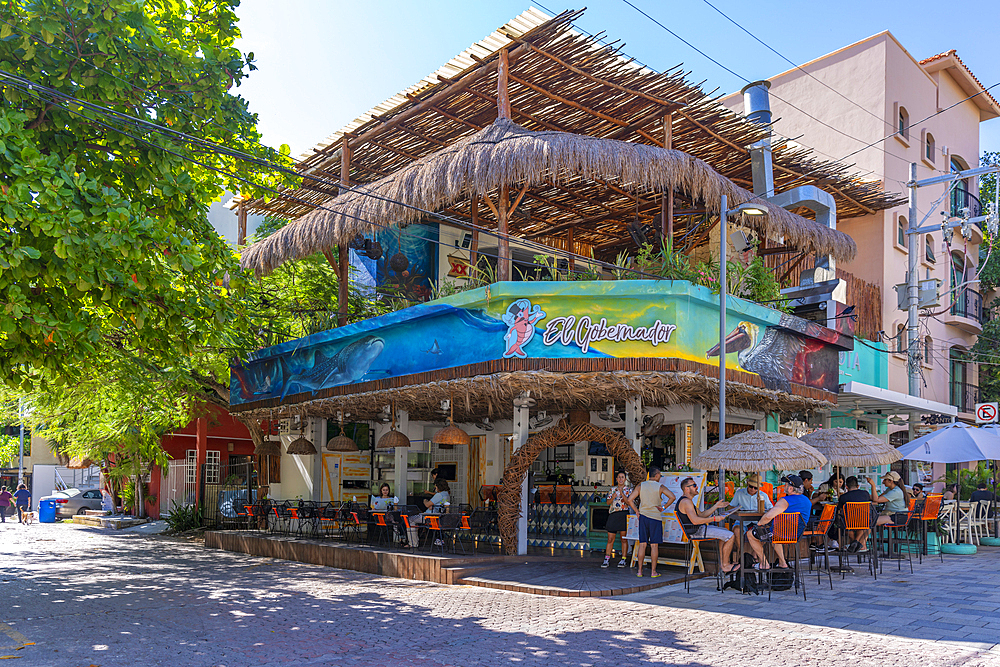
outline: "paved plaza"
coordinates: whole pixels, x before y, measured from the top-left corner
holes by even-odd
[[[925,561],[913,575],[889,565],[877,583],[865,574],[834,581],[834,592],[809,580],[809,603],[784,591],[772,599],[717,593],[709,580],[698,581],[688,596],[679,585],[618,598],[561,598],[375,577],[354,572],[204,549],[199,543],[62,524],[23,526],[0,524],[0,657],[15,656],[12,664],[50,667],[309,665],[616,665],[648,663],[686,665],[862,665],[922,667],[929,665],[1000,665],[1000,550],[986,550],[977,556]]]

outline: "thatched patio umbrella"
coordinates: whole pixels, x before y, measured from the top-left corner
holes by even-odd
[[[854,467],[888,465],[901,459],[901,453],[895,448],[875,435],[855,429],[845,428],[819,429],[812,433],[802,436],[800,440],[820,451],[832,466],[841,467]]]
[[[240,258],[243,267],[265,276],[287,260],[299,259],[385,228],[418,221],[429,211],[444,210],[474,193],[484,196],[506,185],[534,186],[577,178],[614,181],[635,192],[664,192],[679,190],[704,203],[710,212],[718,213],[722,195],[726,195],[732,209],[751,200],[767,211],[765,216],[738,215],[733,221],[759,233],[763,237],[783,237],[786,243],[802,251],[849,260],[857,250],[851,237],[764,201],[717,172],[704,161],[682,152],[649,145],[556,131],[530,131],[504,117],[489,126],[378,180],[347,191],[246,249]]]
[[[705,470],[715,470],[721,468],[743,472],[762,472],[770,470],[804,469],[822,467],[827,461],[826,457],[816,449],[798,439],[781,433],[750,430],[726,439],[697,456],[692,462],[693,467]]]

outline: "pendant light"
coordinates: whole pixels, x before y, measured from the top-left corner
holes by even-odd
[[[299,437],[291,442],[287,449],[287,454],[304,456],[307,455],[315,455],[317,452],[315,445],[309,440],[304,437],[304,421],[300,414],[300,432]]]
[[[281,450],[279,442],[270,439],[271,433],[273,426],[273,414],[269,414],[268,425],[268,432],[265,437],[264,441],[256,446],[254,451],[254,455],[259,456],[281,456]]]
[[[432,443],[439,445],[467,445],[471,444],[471,438],[469,434],[454,424],[453,417],[453,402],[450,397],[449,402],[450,413],[449,418],[449,425],[435,433],[431,438]]]
[[[410,442],[408,437],[396,430],[395,419],[396,412],[394,402],[392,408],[392,421],[390,431],[386,432],[378,441],[376,445],[376,449],[393,449],[397,447],[410,447]]]
[[[343,413],[338,410],[338,422],[340,434],[332,438],[327,442],[326,447],[327,451],[344,452],[358,452],[359,448],[354,440],[346,435],[343,428]]]

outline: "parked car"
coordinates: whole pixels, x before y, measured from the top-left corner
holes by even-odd
[[[100,489],[82,489],[70,488],[41,498],[40,502],[46,500],[56,500],[56,516],[60,518],[67,518],[77,515],[83,515],[86,509],[98,510],[102,509],[102,495]]]

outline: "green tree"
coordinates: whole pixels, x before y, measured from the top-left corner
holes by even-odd
[[[246,320],[245,301],[230,296],[246,287],[234,253],[213,230],[206,217],[207,206],[227,189],[254,193],[240,178],[265,179],[252,166],[221,153],[162,135],[173,130],[275,160],[282,156],[259,145],[255,118],[242,98],[229,92],[253,69],[252,54],[246,57],[232,45],[238,34],[233,1],[127,0],[14,0],[0,8],[0,310],[0,376],[9,383],[66,382],[78,376],[95,357],[123,350],[151,364],[169,368],[205,347],[247,347],[246,330],[231,325]],[[115,118],[84,104],[94,103],[122,115]]]
[[[983,330],[969,354],[968,358],[979,363],[979,383],[982,400],[987,402],[1000,400],[1000,356],[997,352],[997,344],[1000,339],[1000,318],[996,317],[1000,300],[993,298],[986,302],[987,294],[992,293],[1000,283],[1000,245],[997,238],[984,229],[984,242],[980,247],[980,264],[978,272],[981,292],[984,297],[984,317]],[[997,173],[991,173],[980,177],[979,198],[985,212],[987,206],[996,200]],[[1000,166],[1000,152],[984,152],[980,160],[981,166]]]

